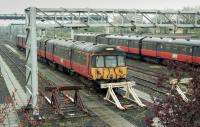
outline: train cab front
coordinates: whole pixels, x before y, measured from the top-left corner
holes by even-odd
[[[126,78],[127,76],[127,69],[125,61],[125,57],[124,53],[118,52],[116,53],[107,53],[95,55],[92,56],[92,65],[91,72],[93,80],[107,82],[114,82],[122,80]]]

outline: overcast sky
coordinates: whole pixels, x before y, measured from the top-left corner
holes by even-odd
[[[0,13],[2,14],[11,13],[15,13],[15,12],[19,13],[23,13],[23,10],[28,7],[30,6],[43,7],[49,8],[50,7],[56,8],[60,7],[71,8],[117,8],[122,8],[149,9],[165,9],[169,8],[176,9],[182,9],[180,8],[185,7],[192,6],[190,7],[200,6],[200,0],[0,0]]]

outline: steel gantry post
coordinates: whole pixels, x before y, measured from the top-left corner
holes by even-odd
[[[25,10],[26,16],[26,23],[27,29],[26,27],[27,32],[27,36],[26,51],[26,91],[28,99],[32,99],[30,100],[33,110],[33,114],[35,115],[39,115],[38,104],[37,106],[38,98],[38,73],[37,56],[37,43],[36,26],[36,8],[34,7],[30,7],[30,8]]]
[[[74,29],[75,28],[71,27],[71,39],[74,39]]]

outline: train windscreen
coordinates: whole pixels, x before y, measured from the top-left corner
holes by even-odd
[[[103,56],[97,55],[99,56],[93,56],[93,61],[92,63],[93,67],[99,67],[97,68],[104,67],[114,67],[121,66],[125,66],[125,56],[109,55],[103,55],[105,56],[101,55]]]

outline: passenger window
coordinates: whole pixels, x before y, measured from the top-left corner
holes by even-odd
[[[166,44],[165,51],[167,52],[171,52],[170,45],[171,44]]]
[[[163,45],[161,44],[157,44],[157,47],[158,51],[163,51]]]
[[[187,55],[191,55],[192,53],[192,47],[187,47],[186,49]]]
[[[81,61],[84,66],[86,63],[86,56],[83,52],[82,54],[82,61]]]
[[[172,45],[172,52],[174,53],[178,53],[177,50],[178,52],[177,47],[175,44],[173,47]]]
[[[197,52],[198,55],[196,56],[200,56],[200,47],[198,47],[198,54]]]

